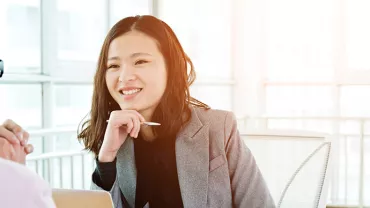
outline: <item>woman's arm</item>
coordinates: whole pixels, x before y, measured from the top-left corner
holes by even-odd
[[[233,206],[237,207],[260,208],[273,208],[276,207],[272,198],[261,173],[250,150],[247,147],[241,138],[237,128],[237,124],[235,116],[233,113],[229,113],[226,117],[225,122],[225,150],[228,163],[229,171],[231,182],[233,201]]]
[[[91,189],[94,190],[102,190],[109,191],[111,195],[113,203],[114,203],[114,207],[118,208],[122,208],[123,207],[122,203],[121,192],[119,188],[117,179],[116,174],[116,158],[113,162],[105,163],[101,163],[96,160],[97,167],[96,168],[92,176],[92,182]]]

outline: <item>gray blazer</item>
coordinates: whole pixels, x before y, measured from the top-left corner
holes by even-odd
[[[191,120],[181,131],[177,136],[176,143],[176,158],[179,182],[183,203],[185,208],[225,207],[258,208],[274,208],[275,206],[272,198],[253,156],[240,137],[237,127],[236,119],[233,113],[219,110],[206,110],[198,108],[193,108]],[[122,207],[120,192],[124,195],[125,199],[129,207],[134,207],[136,188],[136,171],[134,153],[134,144],[132,138],[128,138],[121,147],[117,156],[117,178],[110,192],[116,208]],[[101,189],[94,182],[91,189]]]

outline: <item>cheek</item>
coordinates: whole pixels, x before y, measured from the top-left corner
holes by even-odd
[[[160,73],[157,74],[157,79],[160,80],[160,85],[164,88],[166,88],[167,82],[167,76],[168,78],[167,74],[167,70],[164,68],[163,68]]]
[[[167,75],[165,70],[164,72],[157,75],[158,83],[158,84],[164,92],[165,87],[166,89],[167,81]]]
[[[107,87],[111,95],[112,93],[113,89],[114,91],[115,80],[114,82],[114,77],[112,75],[106,74],[105,79]]]
[[[146,75],[146,80],[145,82],[148,89],[149,94],[153,95],[153,97],[160,98],[163,94],[165,90],[167,83],[167,78],[165,73],[151,73]]]
[[[155,78],[156,78],[158,93],[163,94],[166,88],[167,82],[167,75],[165,71],[164,72],[156,74]]]

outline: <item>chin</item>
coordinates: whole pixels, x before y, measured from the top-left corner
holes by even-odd
[[[132,102],[134,103],[127,102],[123,102],[119,104],[120,108],[123,110],[134,110],[138,112],[145,112],[149,110],[150,111],[154,111],[154,109],[155,109],[157,105],[145,105],[136,103]]]
[[[141,109],[133,105],[122,104],[124,105],[120,105],[121,110],[133,110],[138,111]]]
[[[145,106],[140,105],[135,103],[123,102],[125,103],[120,103],[119,105],[122,110],[134,110],[139,112],[140,111],[146,108],[145,107]]]

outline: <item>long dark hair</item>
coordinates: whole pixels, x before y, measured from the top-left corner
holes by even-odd
[[[180,130],[191,119],[191,107],[194,106],[202,108],[209,109],[209,106],[190,96],[189,87],[195,80],[196,76],[192,62],[185,53],[178,39],[172,29],[164,22],[153,16],[145,15],[143,16],[128,17],[121,20],[114,25],[109,32],[106,37],[100,53],[96,73],[94,79],[94,88],[90,115],[90,119],[84,122],[80,127],[80,132],[77,138],[84,143],[86,149],[91,151],[97,155],[99,151],[104,138],[105,131],[107,126],[106,120],[109,119],[109,113],[120,108],[108,91],[105,78],[107,57],[110,44],[114,39],[128,32],[133,30],[141,32],[155,39],[162,54],[165,60],[168,78],[166,88],[159,104],[155,110],[152,119],[161,123],[162,125],[153,129],[156,136],[159,138],[174,137]]]

